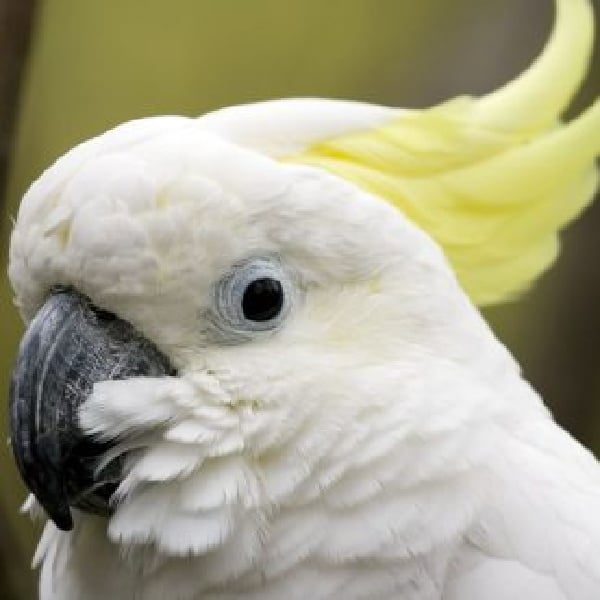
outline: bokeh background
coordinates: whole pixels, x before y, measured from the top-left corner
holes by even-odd
[[[422,107],[459,94],[488,92],[524,69],[541,48],[553,22],[552,0],[329,0],[210,0],[85,0],[0,0],[0,263],[0,394],[6,403],[11,366],[22,327],[13,306],[5,272],[11,218],[26,187],[50,163],[73,145],[124,120],[155,114],[196,115],[221,106],[276,97],[309,96],[351,98],[399,106]],[[519,359],[527,377],[541,392],[561,423],[596,453],[600,446],[600,201],[565,233],[561,259],[520,301],[485,311],[495,330]],[[39,530],[17,511],[26,494],[14,469],[8,445],[0,443],[0,599],[27,600],[35,598],[35,576],[28,568]],[[574,102],[571,116],[590,104],[600,93],[600,56],[597,47],[587,84]],[[7,440],[5,404],[0,411],[0,439]]]

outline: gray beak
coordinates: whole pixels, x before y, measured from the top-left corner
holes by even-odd
[[[23,480],[59,528],[67,531],[73,527],[70,506],[100,514],[109,514],[110,498],[121,479],[122,463],[115,460],[99,470],[98,462],[110,445],[88,438],[79,427],[78,410],[90,395],[94,382],[144,376],[157,377],[174,374],[169,361],[154,345],[138,333],[129,323],[96,308],[83,296],[73,291],[61,290],[51,295],[29,326],[22,341],[13,374],[10,395],[10,430],[12,449]]]

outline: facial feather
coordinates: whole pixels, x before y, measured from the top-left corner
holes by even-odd
[[[483,495],[484,437],[494,436],[489,415],[499,410],[497,400],[464,384],[466,364],[473,369],[467,380],[514,375],[515,369],[506,352],[490,343],[490,334],[461,291],[443,255],[433,241],[389,207],[351,185],[313,168],[282,164],[197,132],[189,124],[134,145],[126,155],[113,151],[107,139],[98,155],[86,160],[49,205],[43,204],[16,226],[11,274],[24,315],[32,313],[53,282],[77,287],[100,306],[130,321],[172,359],[179,376],[97,383],[79,418],[86,431],[104,439],[119,439],[129,459],[107,530],[108,537],[138,559],[154,547],[155,556],[142,562],[161,566],[192,555],[200,566],[224,562],[205,581],[207,587],[229,584],[258,564],[269,565],[278,576],[310,555],[338,565],[388,552],[405,558],[452,547]],[[275,256],[293,274],[294,300],[288,316],[277,332],[238,344],[228,343],[207,319],[214,298],[211,287],[237,264],[255,256]],[[316,526],[305,542],[292,541],[294,528],[284,535],[289,520]],[[425,536],[423,515],[449,525]],[[47,227],[58,210],[64,215],[60,228]],[[40,229],[46,232],[42,245],[27,242]],[[367,546],[361,539],[364,526],[372,532]],[[460,434],[477,428],[481,436]],[[421,373],[433,373],[425,386]]]

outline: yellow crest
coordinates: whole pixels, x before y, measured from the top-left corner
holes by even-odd
[[[382,124],[320,139],[284,160],[316,166],[331,171],[396,206],[443,247],[466,291],[478,305],[487,305],[515,296],[551,265],[557,255],[559,230],[575,218],[592,199],[599,183],[595,160],[600,153],[600,101],[570,123],[559,121],[586,73],[593,43],[593,14],[588,0],[556,0],[557,16],[553,33],[542,54],[525,73],[499,90],[481,98],[461,97],[428,110],[394,112],[394,118]]]

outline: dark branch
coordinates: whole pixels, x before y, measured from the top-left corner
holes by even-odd
[[[37,2],[33,0],[1,0],[0,5],[0,206],[4,203],[9,159],[15,127],[18,102],[21,86],[23,79],[24,67],[29,48],[33,19]]]
[[[0,0],[0,215],[4,206],[7,183],[7,178],[19,100],[26,60],[29,51],[33,21],[37,3],[36,0]],[[23,555],[23,549],[18,540],[11,522],[4,513],[0,510],[0,596],[7,600],[23,600],[36,597],[34,579],[27,560]]]

